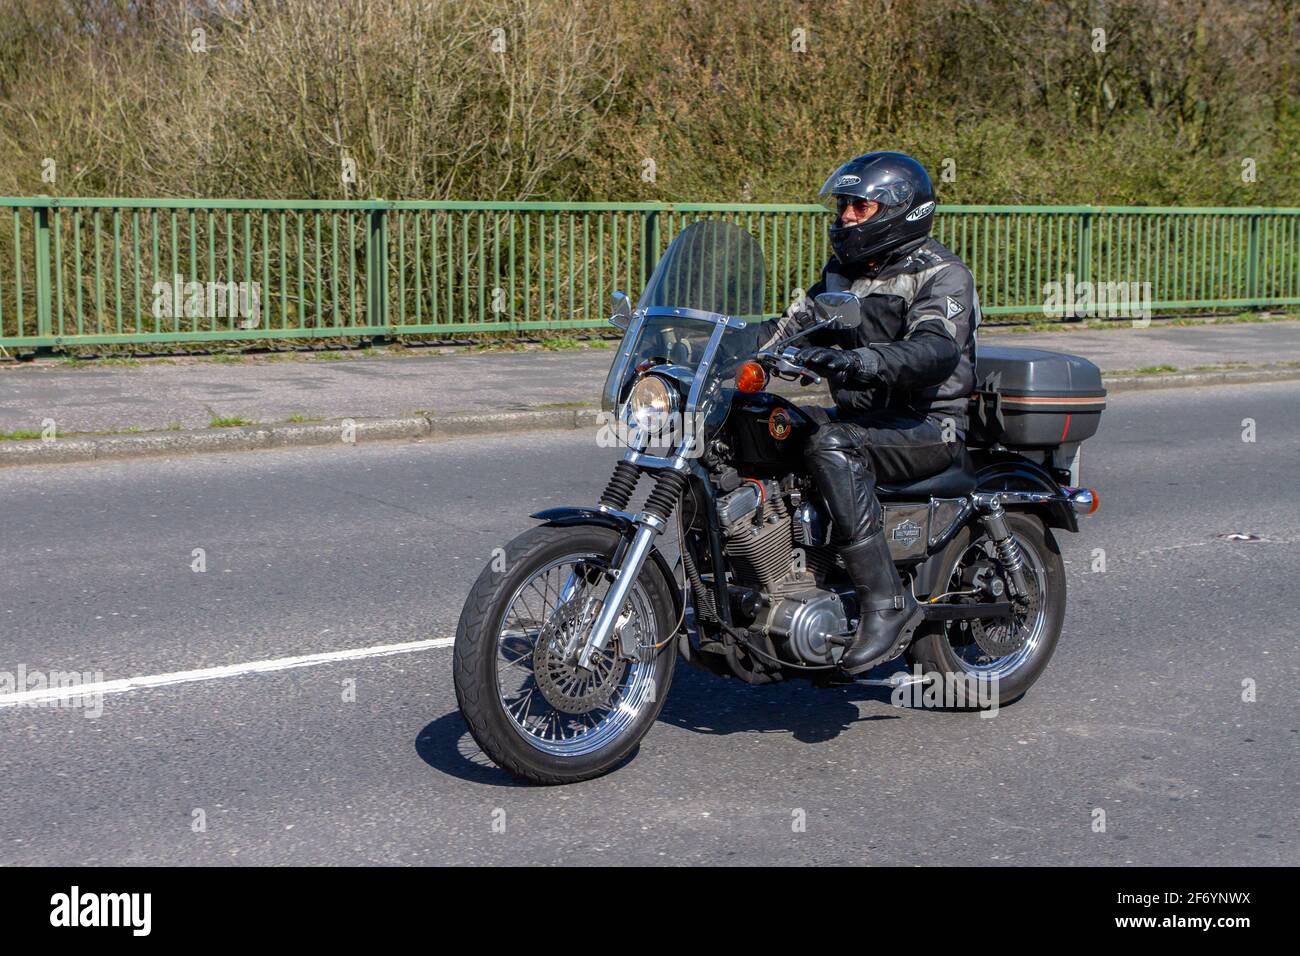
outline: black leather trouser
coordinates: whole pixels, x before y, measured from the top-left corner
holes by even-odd
[[[940,418],[908,412],[879,412],[851,418],[840,418],[834,410],[824,410],[815,432],[807,440],[804,456],[833,521],[832,543],[839,546],[860,542],[879,529],[881,514],[875,491],[877,481],[892,483],[929,477],[945,470],[955,461],[962,447],[961,439],[946,441]]]

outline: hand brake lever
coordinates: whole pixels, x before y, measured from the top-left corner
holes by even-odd
[[[801,377],[806,385],[813,385],[820,384],[822,380],[818,374],[807,368],[791,361],[789,356],[796,355],[798,350],[788,349],[780,354],[773,352],[761,352],[756,355],[757,361],[771,363],[773,373],[784,379],[791,380]]]

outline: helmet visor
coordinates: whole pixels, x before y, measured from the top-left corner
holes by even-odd
[[[832,175],[826,182],[819,195],[819,201],[839,217],[849,205],[862,201],[878,203],[880,207],[874,217],[885,217],[894,212],[906,208],[913,198],[914,190],[910,183],[900,180],[877,183],[868,183],[853,175],[842,175],[837,173]],[[861,206],[856,206],[861,212],[867,211]]]
[[[824,203],[836,216],[837,223],[857,225],[868,221],[880,215],[884,207],[874,200],[852,196],[839,195],[831,197]]]

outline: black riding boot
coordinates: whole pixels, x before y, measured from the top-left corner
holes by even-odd
[[[855,639],[846,649],[840,661],[840,668],[850,674],[859,673],[895,656],[903,649],[923,616],[915,599],[901,581],[892,560],[883,530],[877,530],[862,541],[840,547],[840,552],[857,594],[860,618]]]

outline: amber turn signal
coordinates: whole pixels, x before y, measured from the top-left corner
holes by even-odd
[[[1095,513],[1099,506],[1099,496],[1095,490],[1087,488],[1067,488],[1067,494],[1068,500],[1078,514],[1087,515]]]
[[[768,378],[766,371],[761,364],[755,361],[747,361],[738,367],[735,378],[737,387],[740,392],[748,394],[760,392],[765,388]]]

